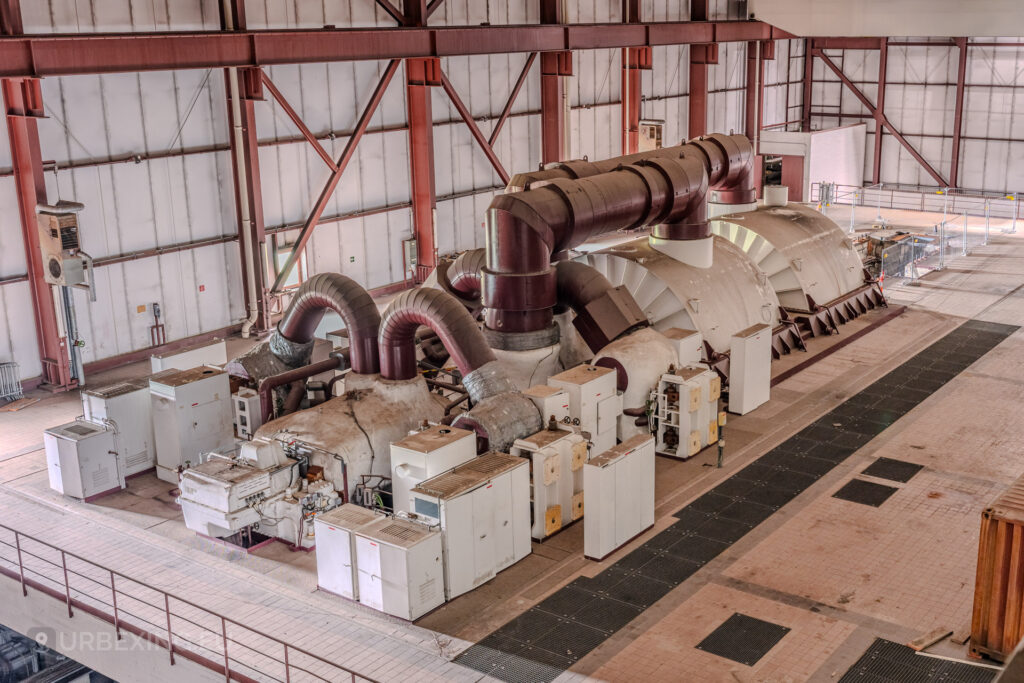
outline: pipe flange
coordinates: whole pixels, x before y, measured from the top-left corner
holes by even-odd
[[[545,186],[559,194],[568,207],[570,215],[569,230],[574,230],[577,224],[590,225],[594,219],[595,211],[592,194],[581,186],[581,181],[566,179],[554,179]]]
[[[618,170],[629,172],[639,176],[643,182],[647,190],[647,194],[643,216],[633,224],[626,229],[633,229],[642,227],[652,223],[652,212],[654,189],[659,183],[663,179],[663,175],[653,168],[640,162],[638,163],[621,166]]]
[[[586,160],[569,160],[556,165],[556,168],[566,171],[571,179],[579,179],[594,176],[600,174],[600,169],[594,164]]]
[[[530,311],[548,309],[556,304],[556,270],[549,267],[546,271],[531,273],[496,273],[485,267],[481,269],[481,299],[487,309]]]
[[[688,165],[692,164],[689,158],[672,159],[656,157],[642,161],[642,165],[655,169],[662,175],[668,186],[672,199],[663,203],[663,208],[658,215],[652,218],[651,223],[658,224],[666,221],[675,216],[684,215],[689,212],[689,206],[703,202],[707,189],[707,178],[706,173],[701,173],[695,185],[691,178],[691,173],[684,167],[684,162]]]
[[[295,368],[309,364],[311,358],[315,340],[303,343],[294,342],[284,337],[276,328],[268,343],[268,346],[273,355],[290,367]]]
[[[526,332],[503,332],[484,327],[483,332],[488,344],[494,349],[512,351],[527,351],[547,347],[559,343],[560,333],[557,324],[552,323],[550,327],[541,330]]]

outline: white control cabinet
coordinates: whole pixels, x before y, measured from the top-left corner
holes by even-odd
[[[531,552],[529,490],[529,464],[525,459],[500,452],[488,452],[448,472],[422,482],[412,489],[410,505],[413,514],[427,523],[440,525],[443,539],[446,599],[452,599],[481,585]]]
[[[721,392],[721,380],[715,371],[702,364],[690,364],[662,376],[653,395],[657,418],[655,434],[657,453],[665,456],[687,459],[718,440],[718,405]]]
[[[319,589],[353,600],[358,600],[358,575],[356,557],[356,534],[383,517],[370,509],[351,504],[345,504],[339,507],[315,517],[314,521],[318,584]]]
[[[770,396],[772,356],[771,352],[772,328],[764,323],[749,327],[733,336],[730,348],[729,411],[742,415],[748,413],[769,400]]]
[[[560,389],[547,385],[534,385],[522,393],[532,400],[546,423],[553,415],[558,422],[569,416],[570,401],[568,393],[564,389]]]
[[[394,507],[395,512],[408,512],[411,488],[424,480],[442,473],[476,457],[476,435],[471,431],[443,425],[434,425],[416,432],[392,444],[390,450]]]
[[[104,494],[125,488],[124,477],[119,469],[114,430],[106,426],[80,420],[44,430],[44,443],[50,487],[61,494],[89,501]]]
[[[703,337],[699,331],[680,328],[670,328],[662,332],[674,347],[679,363],[684,365],[701,362],[703,357]]]
[[[356,532],[356,553],[358,597],[360,603],[377,610],[408,620],[414,620],[444,603],[444,581],[442,559],[442,543],[440,531],[406,520],[387,517],[372,523]]]
[[[600,560],[654,524],[654,499],[655,457],[654,440],[651,436],[637,435],[592,459],[584,467],[584,488],[588,502],[587,516],[584,525],[584,555],[590,559]]]
[[[176,484],[178,480],[178,468],[188,462],[193,465],[200,464],[208,452],[233,446],[232,414],[228,374],[216,368],[201,366],[150,380],[153,425],[156,445],[157,475],[162,480]]]
[[[151,370],[155,373],[162,370],[175,369],[190,369],[207,365],[214,365],[223,367],[227,362],[226,340],[216,338],[209,341],[173,351],[165,354],[151,356]]]
[[[616,390],[617,382],[617,374],[614,369],[584,364],[549,377],[548,385],[565,390],[569,397],[569,414],[574,420],[578,419],[581,430],[589,433],[593,446],[592,453],[599,454],[612,447],[616,442],[618,416],[622,413],[622,401]]]
[[[84,417],[88,421],[101,424],[108,420],[116,432],[116,446],[121,474],[126,477],[152,469],[156,463],[156,452],[151,411],[151,400],[148,380],[129,380],[97,388],[84,389],[81,393]]]
[[[587,442],[578,432],[577,428],[556,425],[556,429],[545,429],[523,439],[516,440],[510,450],[513,455],[529,459],[531,471],[532,537],[537,540],[543,540],[584,515],[583,477],[582,469],[589,456]]]

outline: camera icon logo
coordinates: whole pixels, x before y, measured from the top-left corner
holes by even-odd
[[[45,627],[33,627],[27,631],[26,636],[40,645],[53,647],[56,643],[56,633],[54,629]]]

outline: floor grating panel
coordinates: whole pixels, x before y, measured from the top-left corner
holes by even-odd
[[[912,648],[878,638],[855,664],[839,679],[839,683],[935,683],[989,683],[995,680],[998,671],[989,668],[965,663],[941,660],[917,654]]]
[[[791,630],[787,627],[778,625],[738,613],[734,614],[696,646],[700,650],[713,654],[750,666],[754,665],[761,659]]]
[[[859,479],[853,479],[846,484],[833,494],[834,498],[876,507],[881,506],[893,494],[899,489]]]
[[[906,483],[923,468],[923,465],[882,457],[880,457],[873,463],[863,470],[862,474],[878,478],[885,479],[897,482]]]

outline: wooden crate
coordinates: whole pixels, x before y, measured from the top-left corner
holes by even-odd
[[[1004,662],[1024,636],[1024,521],[1024,477],[1021,477],[1002,495],[983,511],[982,519],[969,655],[979,658],[983,656]]]

